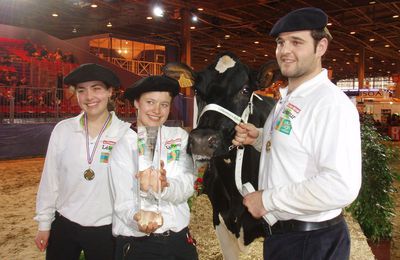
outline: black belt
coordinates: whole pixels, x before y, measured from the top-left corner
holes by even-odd
[[[279,221],[272,226],[267,226],[267,235],[278,234],[280,234],[292,232],[302,232],[313,231],[323,229],[337,224],[343,221],[344,217],[343,219],[342,213],[336,217],[332,219],[324,221],[318,222],[308,222],[296,220]]]
[[[175,232],[171,230],[168,230],[162,233],[150,233],[149,235],[138,237],[129,237],[120,235],[117,237],[120,237],[126,239],[130,239],[136,241],[140,241],[145,240],[151,238],[164,238],[171,237],[182,234],[186,234],[188,231],[188,227],[185,228],[178,232]]]

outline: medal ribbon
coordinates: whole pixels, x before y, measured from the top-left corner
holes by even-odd
[[[89,169],[93,160],[94,156],[96,150],[101,137],[105,130],[111,118],[111,114],[109,114],[107,119],[105,123],[104,123],[100,132],[96,140],[96,142],[91,153],[88,151],[90,150],[89,145],[89,139],[87,114],[85,112],[84,115],[84,123],[86,139],[86,143],[87,159],[88,165],[89,163]]]

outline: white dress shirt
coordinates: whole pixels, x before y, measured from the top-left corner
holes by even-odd
[[[166,174],[169,187],[166,187],[162,193],[159,208],[164,221],[163,225],[154,232],[161,233],[170,230],[178,232],[189,225],[190,219],[190,211],[186,201],[193,195],[195,175],[192,158],[186,152],[188,140],[188,135],[186,131],[178,127],[171,127],[161,126],[161,146],[159,136],[157,140],[154,161],[163,160],[165,164]],[[137,224],[133,218],[135,213],[138,212],[138,199],[137,180],[135,176],[138,171],[138,160],[139,156],[138,147],[138,136],[133,130],[129,130],[121,139],[114,148],[112,154],[110,162],[110,179],[114,201],[113,230],[113,235],[133,236],[138,237],[146,235],[138,230]],[[156,204],[150,203],[141,197],[141,203],[142,209],[157,210]],[[157,151],[161,151],[161,157]]]
[[[86,141],[86,137],[82,118],[83,114],[59,122],[52,131],[48,147],[44,166],[37,196],[36,207],[36,216],[34,219],[39,222],[39,230],[44,231],[50,230],[56,211],[68,219],[83,226],[99,226],[111,224],[112,216],[112,203],[108,179],[108,162],[112,148],[118,140],[129,128],[130,124],[122,121],[116,116],[114,112],[111,112],[111,120],[100,139],[91,164],[91,168],[95,173],[94,179],[89,181],[84,178],[84,172],[88,169],[89,165],[87,160]],[[90,151],[92,151],[96,137],[90,140]]]
[[[268,212],[266,216],[272,221],[294,219],[317,222],[327,220],[339,215],[343,207],[347,206],[357,197],[361,184],[361,148],[359,116],[356,108],[346,95],[328,79],[326,69],[319,74],[297,88],[287,96],[287,87],[281,90],[282,98],[270,114],[264,126],[262,139],[260,171],[259,172],[259,189],[263,191],[263,205]],[[268,141],[271,145],[268,152],[266,148]]]

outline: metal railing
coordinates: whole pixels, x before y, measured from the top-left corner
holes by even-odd
[[[57,122],[63,119],[77,115],[82,111],[76,101],[75,95],[68,90],[70,89],[42,88],[27,86],[9,87],[11,86],[0,86],[0,123],[7,123],[12,124],[16,123],[51,122]],[[116,106],[115,110],[118,116],[130,120],[134,117],[134,107],[127,101],[116,100],[115,105]]]
[[[0,123],[9,124],[27,123],[56,122],[79,114],[81,110],[76,100],[75,94],[68,88],[44,88],[34,87],[30,86],[0,86]],[[193,97],[178,95],[174,100],[169,117],[170,121],[182,122],[178,124],[174,122],[174,125],[187,125],[191,120],[189,111],[191,111],[193,104]],[[114,98],[115,107],[115,111],[119,118],[131,122],[135,117],[135,107],[127,100],[123,100],[120,98]],[[115,93],[116,97],[121,96],[120,93]]]
[[[164,63],[153,62],[147,61],[133,60],[129,60],[118,58],[112,58],[112,63],[126,70],[136,74],[140,76],[159,75],[163,74],[161,70],[164,65]]]

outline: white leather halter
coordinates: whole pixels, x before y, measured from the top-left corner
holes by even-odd
[[[209,104],[205,106],[199,116],[197,122],[197,126],[201,117],[205,112],[210,111],[214,111],[224,115],[233,121],[237,124],[242,122],[247,123],[249,115],[253,114],[253,98],[256,97],[260,100],[262,100],[262,98],[253,92],[248,103],[241,116],[239,116],[223,107],[216,104]],[[244,195],[242,189],[242,183],[241,176],[244,150],[244,146],[237,146],[236,160],[235,167],[235,183],[238,190],[243,197]],[[230,151],[236,146],[232,145],[229,149]]]

